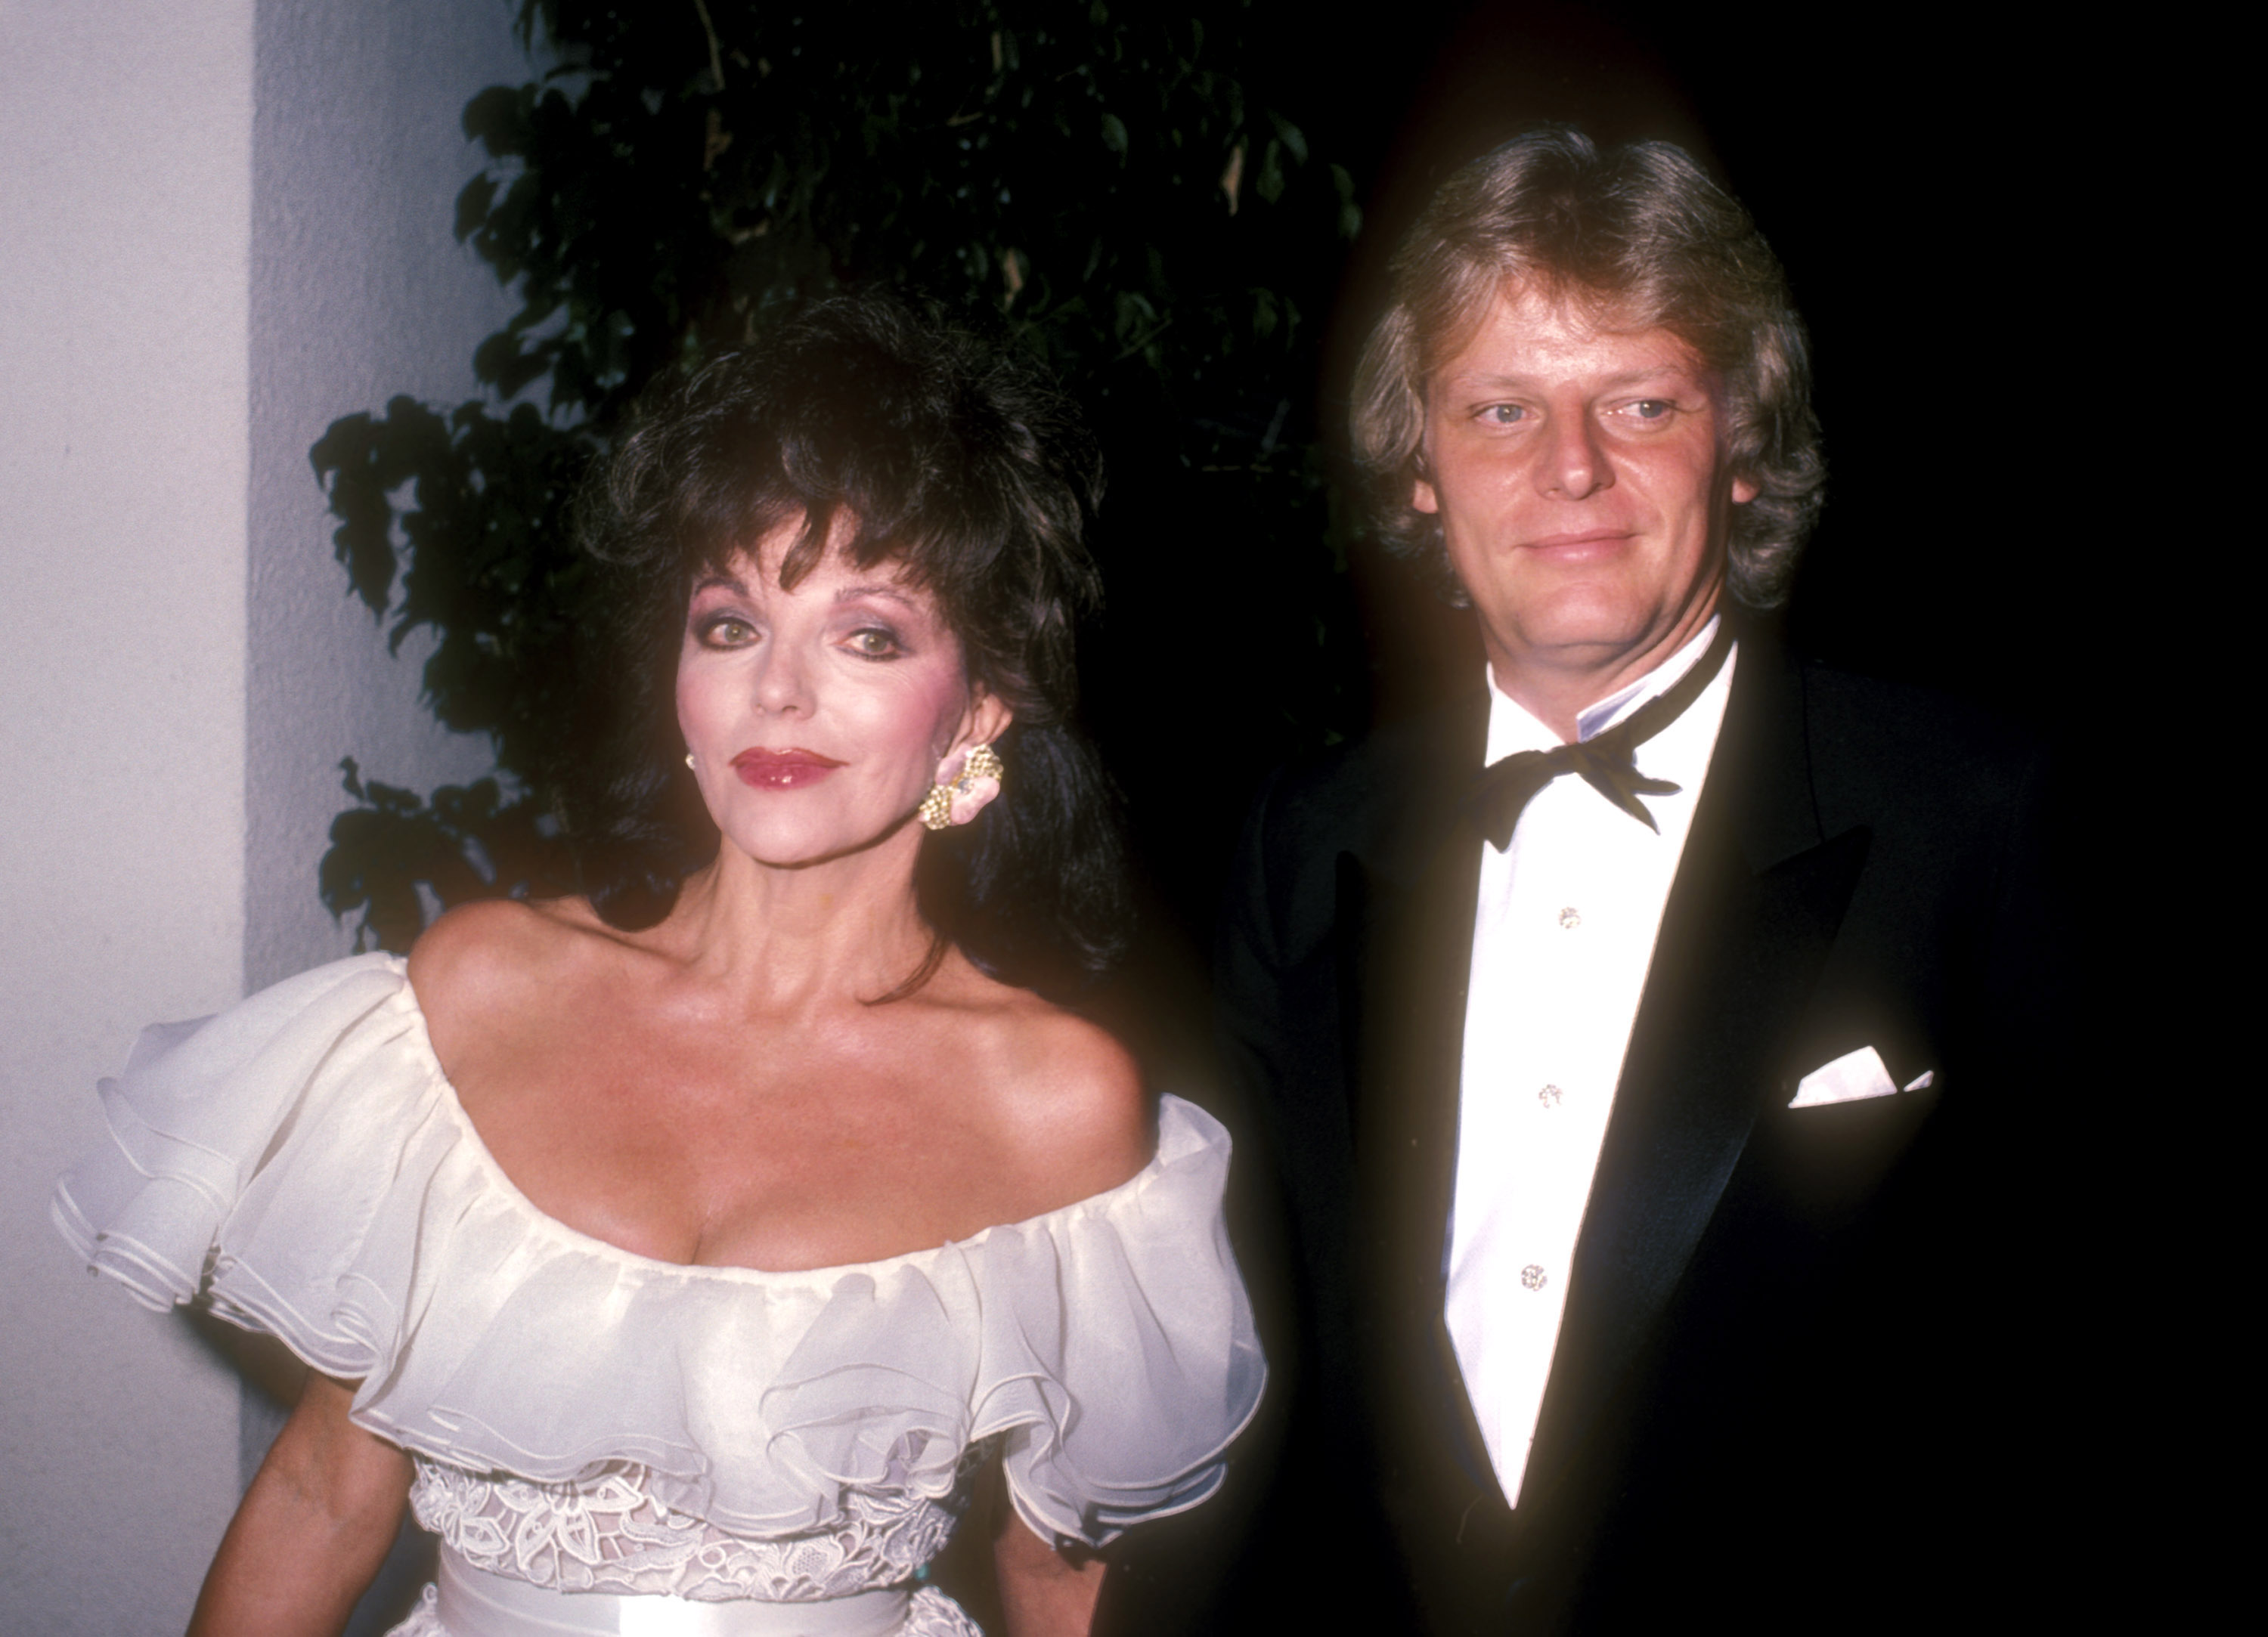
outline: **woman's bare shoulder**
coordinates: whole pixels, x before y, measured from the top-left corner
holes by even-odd
[[[425,1014],[496,1013],[534,992],[557,993],[569,975],[604,958],[614,938],[583,899],[529,901],[490,899],[450,909],[421,936],[410,951],[407,966],[411,985]]]
[[[1104,1192],[1133,1177],[1148,1163],[1152,1148],[1150,1107],[1140,1068],[1131,1053],[1108,1030],[1026,991],[1001,988],[984,1009],[990,1015],[982,1025],[984,1095],[1000,1130],[1002,1150],[1027,1168],[1051,1208]]]

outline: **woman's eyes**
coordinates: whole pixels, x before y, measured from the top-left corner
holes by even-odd
[[[721,650],[747,647],[760,641],[762,635],[752,620],[734,613],[715,613],[696,621],[695,634],[703,646]],[[898,634],[886,626],[860,626],[834,639],[838,646],[862,659],[882,660],[902,657],[907,650]]]
[[[851,632],[845,641],[845,645],[854,653],[864,658],[875,659],[895,658],[904,651],[895,633],[885,628],[865,626]]]
[[[746,620],[733,614],[719,614],[711,616],[699,622],[696,628],[697,635],[705,644],[715,647],[738,647],[754,640],[756,634],[753,626]]]

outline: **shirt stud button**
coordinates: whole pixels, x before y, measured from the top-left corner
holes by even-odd
[[[1544,1268],[1539,1264],[1529,1264],[1521,1270],[1520,1278],[1521,1285],[1529,1291],[1541,1290],[1548,1281]]]
[[[1547,1108],[1556,1107],[1560,1104],[1563,1095],[1562,1090],[1555,1084],[1547,1083],[1540,1089],[1537,1095],[1542,1105]]]
[[[1570,907],[1562,908],[1558,915],[1558,923],[1563,929],[1573,929],[1581,924],[1581,916],[1576,908]]]

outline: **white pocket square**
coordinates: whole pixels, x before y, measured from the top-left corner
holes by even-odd
[[[1867,1046],[1833,1060],[1802,1078],[1788,1107],[1801,1108],[1894,1095],[1902,1090],[1892,1078],[1875,1048]],[[1926,1071],[1902,1088],[1908,1091],[1925,1090],[1934,1082],[1934,1069]]]

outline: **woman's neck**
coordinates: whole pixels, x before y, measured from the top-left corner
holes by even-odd
[[[725,841],[714,864],[688,878],[662,932],[688,967],[711,981],[744,995],[751,1013],[775,1013],[849,1000],[870,1001],[899,987],[928,957],[934,935],[918,913],[912,870],[922,834],[916,829],[857,853],[809,865],[784,868],[759,864]]]

